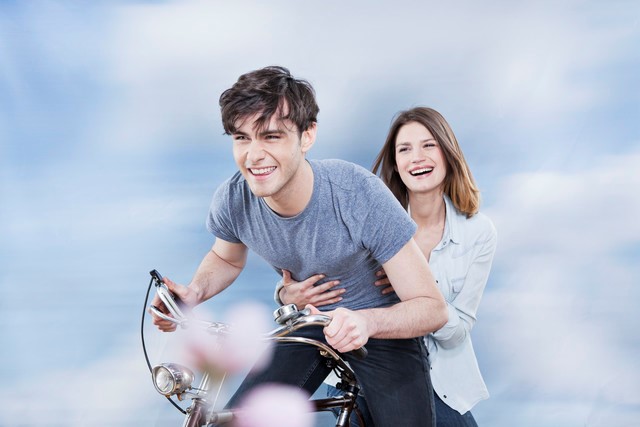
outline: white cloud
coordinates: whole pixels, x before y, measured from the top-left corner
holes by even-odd
[[[269,17],[273,13],[261,3],[252,3],[250,8],[240,4],[200,1],[169,2],[168,3],[118,6],[112,16],[106,52],[107,73],[113,84],[112,102],[107,105],[102,123],[98,123],[99,129],[108,130],[110,146],[131,149],[161,145],[169,138],[196,129],[203,129],[210,134],[219,135],[222,131],[217,114],[217,101],[221,92],[233,83],[239,74],[246,71],[257,61],[253,69],[266,64],[270,57],[268,48],[261,52],[256,45],[270,46],[276,44],[271,38],[272,30],[269,26]],[[182,139],[181,144],[190,144],[189,140]],[[255,33],[262,34],[258,41]]]
[[[437,5],[411,2],[385,4],[325,2],[321,4],[264,4],[260,2],[221,3],[196,0],[156,4],[118,5],[110,15],[103,72],[112,82],[110,98],[100,121],[90,127],[94,135],[109,135],[108,145],[132,150],[158,144],[187,130],[202,129],[210,135],[221,134],[216,99],[243,72],[274,63],[289,66],[295,75],[309,79],[317,89],[320,102],[323,140],[322,153],[343,152],[346,131],[353,133],[354,121],[362,122],[366,101],[380,95],[383,102],[375,107],[388,119],[398,110],[416,104],[427,104],[455,112],[464,106],[469,114],[515,119],[520,126],[538,126],[541,121],[560,123],[571,113],[587,111],[598,103],[610,101],[607,85],[592,76],[599,67],[625,56],[624,41],[633,36],[620,17],[610,17],[594,28],[591,21],[601,12],[585,8],[582,2],[540,3],[507,7],[470,2]],[[404,100],[394,105],[393,95]]]
[[[499,250],[508,253],[525,247],[563,253],[569,250],[575,255],[605,255],[622,246],[640,241],[640,223],[635,220],[640,208],[640,199],[636,190],[640,184],[640,175],[636,172],[640,154],[636,151],[625,155],[604,156],[586,170],[575,172],[552,171],[520,174],[510,177],[496,193],[502,196],[494,214],[503,231],[508,237]]]
[[[594,426],[599,416],[620,405],[640,405],[640,390],[637,383],[619,379],[638,377],[640,373],[636,358],[638,348],[632,337],[637,335],[634,329],[640,319],[634,303],[640,296],[637,285],[640,228],[635,217],[640,210],[640,175],[636,174],[640,152],[636,151],[627,155],[605,156],[593,168],[575,172],[545,172],[517,175],[509,178],[497,193],[503,196],[487,213],[493,218],[499,233],[499,243],[494,266],[495,275],[488,288],[481,308],[478,339],[492,344],[481,344],[493,376],[489,382],[494,384],[494,397],[498,403],[503,398],[518,396],[531,402],[559,398],[582,403],[584,421],[589,416]]]
[[[40,425],[91,426],[106,426],[149,425],[149,421],[167,404],[154,390],[140,350],[138,338],[132,336],[120,347],[112,353],[85,366],[79,366],[66,370],[57,370],[53,365],[49,374],[42,375],[35,379],[26,379],[9,387],[5,383],[0,390],[0,398],[3,403],[3,409],[0,413],[0,424],[32,426]]]
[[[71,243],[76,246],[94,245],[128,241],[133,236],[141,236],[150,233],[158,233],[163,229],[195,226],[192,222],[195,212],[203,225],[209,201],[196,193],[198,189],[177,189],[174,195],[158,194],[126,187],[127,183],[116,183],[105,177],[86,175],[81,186],[74,182],[79,176],[60,164],[54,176],[48,176],[46,187],[31,181],[23,181],[5,190],[11,204],[3,208],[3,222],[0,228],[12,248],[38,251],[45,247],[57,247],[59,251]],[[45,211],[38,212],[37,206],[46,206]],[[116,184],[119,190],[112,189]]]

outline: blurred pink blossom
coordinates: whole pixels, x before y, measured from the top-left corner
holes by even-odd
[[[264,339],[264,335],[270,331],[275,325],[270,314],[265,306],[253,303],[243,303],[230,308],[225,323],[230,324],[230,333],[222,337],[215,336],[195,327],[189,329],[187,345],[188,359],[201,369],[212,371],[223,371],[231,373],[236,373],[250,368],[254,366],[258,369],[264,366],[271,360],[271,342]]]
[[[304,391],[296,387],[276,384],[266,384],[257,387],[245,396],[241,403],[236,418],[235,426],[240,427],[312,427],[314,419],[313,412],[313,407]]]

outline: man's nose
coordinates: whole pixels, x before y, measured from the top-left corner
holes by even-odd
[[[265,152],[262,145],[259,141],[253,140],[249,145],[247,149],[247,159],[252,165],[262,160],[265,156]]]

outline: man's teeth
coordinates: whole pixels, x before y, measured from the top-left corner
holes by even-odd
[[[258,169],[254,168],[250,169],[253,175],[262,175],[267,174],[275,170],[275,167],[269,167],[265,168],[262,168]]]
[[[419,169],[411,171],[410,174],[414,176],[420,175],[431,172],[434,169],[432,168],[421,168],[423,169]]]

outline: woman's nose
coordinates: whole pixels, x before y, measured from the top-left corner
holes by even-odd
[[[423,154],[421,150],[417,150],[412,153],[411,163],[420,163],[424,161],[426,157],[424,153]]]

